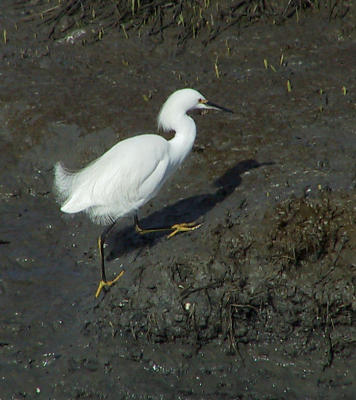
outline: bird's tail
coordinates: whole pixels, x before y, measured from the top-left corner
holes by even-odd
[[[71,172],[64,168],[64,167],[59,161],[55,166],[55,178],[54,182],[56,193],[59,199],[59,200],[63,201],[65,200],[71,195],[74,177],[75,174]]]
[[[61,211],[68,213],[75,213],[86,210],[90,205],[90,197],[86,196],[88,189],[86,184],[80,181],[83,176],[82,171],[76,172],[72,172],[66,169],[59,161],[55,166],[55,177],[54,184],[56,193],[58,198],[62,204]]]

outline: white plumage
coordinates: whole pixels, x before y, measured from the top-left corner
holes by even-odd
[[[136,212],[141,206],[155,195],[173,167],[169,165],[169,142],[157,135],[143,135],[127,139],[118,143],[99,158],[80,171],[74,173],[68,172],[59,162],[55,168],[55,180],[57,189],[66,200],[60,209],[65,213],[76,213],[82,211],[87,211],[94,222],[106,224],[112,222],[118,218]]]
[[[209,102],[198,91],[191,89],[183,89],[175,92],[166,100],[158,116],[158,127],[164,130],[176,132],[174,137],[168,141],[159,135],[149,134],[136,136],[122,141],[118,143],[100,157],[78,172],[71,172],[65,169],[61,163],[57,163],[55,167],[55,186],[60,197],[64,201],[60,210],[69,213],[87,212],[94,222],[105,224],[111,223],[110,227],[105,230],[99,238],[99,248],[102,264],[102,278],[97,293],[97,297],[103,286],[109,286],[119,278],[110,282],[106,282],[104,263],[104,242],[106,236],[118,218],[129,215],[136,215],[138,209],[155,196],[166,180],[180,165],[192,149],[196,135],[196,127],[192,118],[186,114],[189,110],[198,109],[215,109],[231,112],[229,110]],[[170,228],[174,234],[179,231],[196,229],[192,224],[182,224],[182,228],[177,224]],[[138,227],[136,218],[136,227],[141,234],[154,230],[144,230]]]
[[[112,222],[123,216],[135,214],[139,208],[156,195],[166,180],[176,169],[190,152],[196,136],[196,127],[192,118],[185,113],[193,108],[208,109],[212,108],[219,109],[216,105],[210,105],[200,93],[192,89],[183,89],[175,92],[167,99],[158,116],[158,126],[164,130],[175,130],[175,136],[169,141],[158,135],[149,134],[136,136],[122,141],[118,143],[100,157],[78,172],[71,172],[65,169],[61,163],[57,163],[55,167],[55,185],[60,196],[64,201],[60,211],[67,213],[87,212],[94,222],[105,224]]]

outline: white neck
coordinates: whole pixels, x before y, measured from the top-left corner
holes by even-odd
[[[194,120],[190,117],[185,114],[177,117],[171,125],[172,129],[175,130],[175,135],[169,142],[171,159],[172,167],[178,167],[183,161],[190,152],[193,146],[195,140],[196,134],[196,126]]]

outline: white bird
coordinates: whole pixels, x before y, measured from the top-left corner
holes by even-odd
[[[101,261],[101,279],[96,294],[97,298],[103,287],[110,286],[123,276],[124,270],[112,281],[107,281],[105,272],[104,257],[104,245],[106,236],[119,218],[130,215],[134,215],[136,231],[142,234],[150,232],[166,230],[171,231],[170,237],[181,231],[193,230],[201,226],[194,223],[181,223],[168,228],[143,229],[139,225],[137,214],[138,209],[156,195],[164,183],[180,165],[192,149],[196,135],[196,126],[194,120],[186,114],[189,110],[200,109],[213,109],[229,112],[233,111],[212,103],[196,90],[187,88],[176,91],[170,95],[162,107],[158,117],[158,127],[166,131],[174,131],[175,135],[171,140],[167,140],[161,136],[153,134],[145,134],[133,137],[120,141],[100,157],[84,168],[76,172],[68,172],[60,162],[55,165],[55,186],[59,195],[64,202],[60,210],[67,213],[87,212],[94,222],[102,224],[109,224],[98,238],[98,244]]]

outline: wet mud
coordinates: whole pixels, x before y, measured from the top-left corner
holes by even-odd
[[[0,12],[2,33],[0,67],[1,221],[0,240],[0,399],[355,399],[355,334],[356,202],[355,17],[351,10],[346,16],[309,9],[277,24],[262,18],[252,24],[232,24],[207,43],[203,31],[201,38],[188,37],[183,46],[176,43],[180,33],[166,28],[161,36],[111,30],[98,40],[68,39],[70,28],[61,32],[58,24],[49,38],[50,26],[28,17],[28,10],[9,0]],[[155,132],[159,108],[170,93],[181,87],[195,87],[210,100],[234,110],[234,115],[211,112],[206,115],[193,115],[199,132],[191,156],[157,196],[140,211],[143,227],[167,225],[196,220],[202,222],[200,229],[168,239],[164,233],[138,236],[130,219],[121,220],[107,242],[107,274],[114,276],[124,269],[123,278],[97,300],[94,296],[100,274],[96,239],[103,227],[93,225],[85,215],[68,216],[61,214],[53,188],[53,165],[60,160],[71,169],[83,167],[121,139],[144,132]]]

